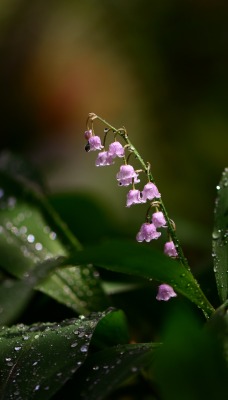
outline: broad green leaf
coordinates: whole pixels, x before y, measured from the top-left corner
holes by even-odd
[[[166,322],[163,335],[163,340],[164,344],[157,350],[152,371],[152,375],[157,383],[160,394],[159,398],[163,400],[199,400],[206,399],[210,400],[219,399],[225,399],[227,396],[228,385],[226,364],[222,354],[221,348],[216,337],[201,327],[198,318],[185,306],[175,310]]]
[[[214,269],[216,280],[219,296],[223,303],[228,297],[228,168],[223,171],[221,180],[217,188],[218,192],[216,201],[215,206],[215,214],[214,229],[212,235],[212,242],[214,265]]]
[[[16,319],[26,307],[29,301],[33,295],[35,286],[46,278],[53,271],[58,268],[61,263],[61,259],[51,259],[39,264],[33,269],[29,270],[29,271],[24,278],[20,280],[6,279],[3,280],[0,286],[0,325],[8,325],[16,320]]]
[[[227,301],[219,307],[208,321],[206,325],[206,329],[207,328],[215,334],[221,344],[222,347],[224,352],[224,356],[228,366],[228,301]]]
[[[74,380],[70,383],[72,398],[79,398],[83,400],[91,399],[90,400],[104,399],[111,393],[127,380],[134,377],[144,369],[151,365],[153,361],[155,352],[160,346],[160,344],[146,343],[144,344],[131,344],[115,346],[102,351],[100,351],[88,357],[82,368],[80,370]]]
[[[34,266],[47,260],[62,256],[67,256],[70,249],[79,249],[80,245],[49,204],[42,193],[38,189],[33,187],[31,181],[27,182],[23,177],[16,175],[16,179],[13,178],[0,171],[0,179],[1,181],[0,192],[0,264],[10,275],[22,279]],[[71,263],[67,268],[63,270],[59,269],[54,273],[45,281],[38,285],[37,288],[62,303],[73,309],[79,313],[86,313],[107,308],[109,304],[100,283],[98,275],[91,265],[82,267]]]
[[[121,241],[112,240],[103,243],[95,247],[89,247],[85,250],[74,253],[70,260],[80,264],[91,263],[97,266],[114,271],[133,275],[149,279],[154,279],[158,281],[172,285],[176,291],[185,296],[203,310],[206,316],[211,315],[214,310],[202,291],[197,282],[191,273],[185,269],[183,265],[159,252],[154,250],[153,246],[149,246],[122,240]]]
[[[83,318],[67,320],[60,323],[49,324],[43,323],[30,326],[20,325],[9,328],[1,328],[0,333],[0,400],[17,399],[30,400],[35,399],[45,400],[51,398],[77,370],[84,362],[88,353],[90,342],[94,331],[98,323],[107,313],[93,313],[88,318],[84,317]]]
[[[93,337],[93,344],[98,348],[102,349],[106,347],[110,347],[119,344],[124,344],[129,342],[129,337],[128,326],[126,318],[124,312],[121,310],[117,310],[117,311],[109,313],[105,318],[100,321]]]

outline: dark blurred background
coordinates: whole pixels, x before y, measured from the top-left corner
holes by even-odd
[[[132,228],[130,235],[134,236],[144,217],[144,210],[139,207],[125,208],[126,189],[117,187],[115,179],[118,166],[101,169],[94,168],[95,155],[84,153],[84,139],[85,121],[89,112],[95,112],[117,127],[125,126],[131,139],[146,160],[150,161],[155,179],[172,218],[176,221],[179,235],[191,260],[201,269],[210,263],[211,232],[213,224],[213,211],[216,188],[223,169],[227,166],[228,94],[228,2],[216,0],[165,0],[157,1],[135,0],[112,0],[106,1],[80,0],[0,0],[0,71],[1,149],[8,149],[24,155],[33,161],[44,172],[51,192],[70,191],[91,192],[108,206],[109,212],[119,216],[119,223]],[[103,128],[98,123],[96,133],[102,135]]]

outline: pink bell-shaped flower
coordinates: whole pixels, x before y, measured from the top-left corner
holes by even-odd
[[[141,199],[141,194],[139,190],[133,189],[129,191],[127,195],[127,202],[126,207],[130,207],[133,204],[138,204],[142,202]]]
[[[138,175],[135,171],[133,167],[130,165],[122,165],[121,167],[120,165],[120,170],[117,174],[116,177],[119,183],[119,185],[123,186],[127,186],[131,184],[132,184],[132,180],[136,183],[141,182],[139,181],[141,180],[137,179]]]
[[[101,140],[99,136],[92,136],[88,139],[89,145],[89,151],[92,151],[101,150],[105,147],[101,144]]]
[[[157,300],[162,301],[167,301],[171,298],[174,297],[178,296],[177,295],[171,286],[167,284],[161,284],[158,289],[158,293],[156,297]]]
[[[164,246],[164,253],[170,257],[174,257],[174,258],[178,256],[178,253],[177,252],[174,244],[173,241],[168,241],[170,242],[166,242]]]
[[[109,165],[114,164],[114,162],[112,158],[107,151],[103,151],[103,152],[98,153],[98,156],[95,163],[96,166],[105,166]]]
[[[124,157],[124,148],[120,142],[116,141],[114,142],[109,145],[109,149],[108,152],[111,157],[112,155],[112,158],[119,157]]]
[[[160,198],[161,196],[156,186],[156,185],[151,182],[148,182],[144,187],[143,191],[142,192],[142,201],[145,202],[148,200],[153,200],[155,198]]]
[[[151,223],[143,223],[136,237],[136,240],[139,242],[144,242],[142,241],[150,242],[151,240],[158,239],[161,235],[161,233],[156,231],[156,227]]]
[[[153,212],[152,219],[152,223],[156,226],[154,227],[158,228],[166,226],[166,222],[163,212],[159,211],[154,213]]]

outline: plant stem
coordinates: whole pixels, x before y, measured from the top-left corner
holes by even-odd
[[[155,184],[155,181],[149,167],[145,162],[137,150],[133,145],[129,139],[124,129],[117,129],[110,124],[105,120],[95,114],[90,114],[93,120],[97,119],[99,120],[108,127],[113,130],[114,133],[118,133],[128,145],[131,152],[134,153],[135,157],[139,162],[141,164],[142,168],[147,175],[149,181]],[[160,197],[159,201],[160,207],[162,211],[167,222],[167,225],[170,236],[175,246],[178,256],[179,261],[184,265],[186,269],[190,271],[190,268],[188,264],[187,260],[184,255],[183,251],[178,238],[177,237],[175,228],[173,222],[169,219],[168,213],[162,200]]]

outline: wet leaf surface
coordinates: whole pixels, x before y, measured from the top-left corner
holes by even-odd
[[[222,175],[221,181],[217,187],[217,196],[215,206],[215,214],[214,227],[212,235],[212,244],[213,252],[212,254],[214,262],[214,269],[218,291],[222,303],[228,298],[228,169],[225,169]]]
[[[10,328],[1,328],[0,333],[0,400],[7,400],[11,399],[24,400],[39,399],[43,400],[50,399],[57,391],[78,369],[84,362],[87,356],[91,339],[98,322],[108,313],[93,313],[87,318],[83,316],[77,319],[66,320],[60,323],[53,324],[43,323],[30,326],[26,326],[22,324],[14,326]]]
[[[92,263],[97,266],[120,273],[124,273],[150,279],[154,279],[160,282],[170,284],[178,292],[185,296],[203,310],[206,316],[212,315],[213,309],[201,290],[197,282],[191,273],[185,269],[183,265],[159,252],[155,250],[152,246],[148,246],[124,240],[119,241],[111,240],[102,243],[95,247],[89,247],[84,250],[73,254],[69,259],[77,263]]]
[[[6,272],[16,278],[23,279],[32,268],[41,263],[63,256],[67,256],[71,249],[80,249],[81,247],[77,240],[62,221],[48,202],[38,184],[29,176],[21,175],[22,168],[12,162],[8,172],[0,157],[0,178],[1,182],[0,193],[0,265]],[[101,286],[98,273],[90,264],[82,267],[74,264],[63,270],[58,270],[36,287],[40,290],[79,313],[86,313],[107,308],[109,303]]]
[[[88,357],[85,363],[78,373],[77,376],[77,380],[71,382],[71,392],[74,393],[74,398],[79,398],[85,400],[101,400],[115,390],[128,379],[132,379],[144,369],[152,364],[155,350],[160,347],[160,344],[147,343],[145,344],[137,344],[119,345],[96,353]]]
[[[3,280],[0,286],[0,325],[7,325],[15,321],[17,318],[24,310],[31,299],[34,293],[34,287],[45,279],[52,272],[61,264],[61,259],[51,259],[37,265],[27,273],[25,277],[20,280],[18,279],[10,279],[8,278]]]

